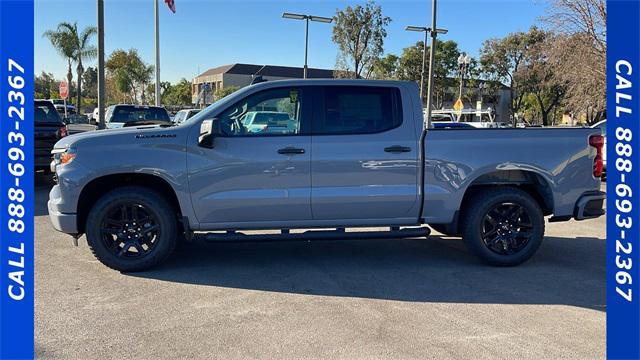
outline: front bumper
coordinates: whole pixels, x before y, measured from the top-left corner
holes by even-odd
[[[62,213],[59,209],[59,205],[61,201],[60,189],[59,185],[55,185],[52,189],[49,195],[48,210],[50,220],[54,228],[58,231],[70,234],[78,234],[77,218],[77,214]]]
[[[604,206],[606,197],[606,193],[601,191],[594,191],[592,192],[584,193],[578,200],[576,203],[573,216],[577,220],[581,220],[595,218],[599,217],[605,214]]]

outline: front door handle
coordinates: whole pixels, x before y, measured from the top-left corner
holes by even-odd
[[[286,147],[278,150],[278,153],[281,154],[285,155],[300,154],[304,154],[305,152],[305,150],[301,148],[290,147]]]
[[[394,146],[386,147],[384,150],[385,152],[396,153],[410,152],[412,148],[403,146],[396,145]]]

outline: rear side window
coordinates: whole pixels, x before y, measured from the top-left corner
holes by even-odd
[[[400,100],[400,92],[398,88],[351,86],[333,86],[324,88],[324,110],[315,125],[315,134],[335,135],[342,134],[363,134],[384,132],[399,126],[402,122],[402,110]]]
[[[113,116],[110,121],[113,122],[119,122],[124,123],[136,121],[163,121],[170,122],[170,119],[166,110],[162,108],[150,107],[150,108],[130,106],[118,106],[114,108]]]
[[[34,112],[34,119],[36,123],[55,122],[61,122],[61,119],[54,106],[51,102],[47,101],[37,101],[33,104],[35,105]]]

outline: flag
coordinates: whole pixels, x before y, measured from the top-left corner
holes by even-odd
[[[164,1],[172,12],[175,13],[176,11],[175,4],[174,0],[164,0]]]

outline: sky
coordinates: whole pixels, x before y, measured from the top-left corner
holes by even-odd
[[[160,25],[161,81],[175,82],[182,78],[190,79],[210,68],[233,63],[248,63],[293,66],[302,66],[304,62],[304,21],[281,19],[284,11],[332,17],[337,9],[365,3],[361,1],[295,1],[239,0],[233,1],[211,0],[175,0],[176,10],[175,14],[160,0]],[[461,49],[476,57],[485,39],[504,36],[514,31],[525,31],[539,22],[546,10],[546,3],[541,0],[438,0],[438,28],[449,29],[448,34],[441,36],[441,40],[455,40]],[[154,0],[105,0],[105,46],[106,58],[113,50],[136,48],[146,63],[154,64]],[[55,29],[59,22],[78,22],[79,29],[96,24],[96,0],[35,0],[35,73],[49,72],[59,79],[65,78],[67,63],[42,35],[46,30]],[[423,39],[423,34],[403,30],[407,25],[431,26],[431,0],[378,0],[384,15],[392,18],[384,45],[385,53],[400,54],[403,48]],[[331,24],[311,22],[309,26],[309,67],[332,69],[336,66],[337,47],[331,40]],[[84,64],[85,68],[97,64],[94,60]]]

